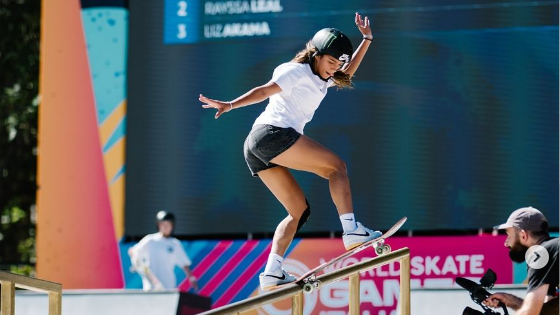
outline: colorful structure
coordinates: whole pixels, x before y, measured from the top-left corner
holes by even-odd
[[[41,103],[39,115],[38,181],[37,206],[38,216],[37,255],[37,270],[39,277],[62,283],[64,288],[123,288],[123,280],[119,256],[118,241],[123,235],[124,157],[124,132],[126,109],[125,77],[127,10],[122,7],[86,7],[78,1],[53,2],[43,0],[42,25],[40,89]]]

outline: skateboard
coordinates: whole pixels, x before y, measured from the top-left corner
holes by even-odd
[[[321,285],[320,281],[316,279],[317,274],[333,264],[343,259],[351,256],[371,246],[374,247],[376,255],[383,255],[391,252],[391,248],[390,245],[385,243],[385,240],[394,234],[406,221],[408,217],[403,217],[382,235],[375,239],[369,241],[351,249],[344,253],[308,271],[292,282],[284,284],[272,288],[269,290],[275,290],[288,285],[295,283],[302,287],[304,292],[309,293],[316,289],[320,289]]]
[[[161,291],[165,289],[160,281],[152,271],[149,265],[149,260],[145,257],[141,258],[136,256],[132,257],[131,258],[132,267],[130,268],[131,272],[137,272],[141,278],[147,280],[152,286],[152,291]]]

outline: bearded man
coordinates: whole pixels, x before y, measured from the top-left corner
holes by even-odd
[[[559,314],[558,294],[559,276],[559,264],[558,260],[559,244],[559,239],[550,237],[548,230],[548,222],[545,216],[538,210],[532,207],[524,207],[516,210],[511,214],[506,223],[493,227],[499,230],[505,229],[507,234],[505,246],[509,248],[509,255],[512,261],[519,263],[528,262],[527,268],[528,282],[527,293],[524,299],[511,294],[500,292],[490,295],[484,302],[485,306],[498,307],[499,302],[516,311],[515,315],[538,315]]]

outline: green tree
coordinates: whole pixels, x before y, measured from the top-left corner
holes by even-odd
[[[35,258],[35,231],[34,208],[36,196],[37,140],[37,127],[40,30],[40,0],[0,0],[0,220],[0,268],[24,274],[33,273]]]

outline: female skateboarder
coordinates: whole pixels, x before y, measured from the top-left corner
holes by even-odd
[[[331,196],[339,214],[343,229],[343,241],[345,248],[349,250],[381,235],[380,231],[372,231],[355,220],[353,209],[350,186],[345,163],[340,157],[325,147],[303,134],[305,124],[311,120],[315,111],[327,93],[328,87],[348,88],[352,85],[351,78],[359,66],[372,40],[369,18],[355,13],[355,24],[363,36],[362,41],[354,53],[350,39],[338,29],[326,28],[317,32],[302,51],[296,54],[292,61],[280,65],[274,70],[272,78],[268,83],[254,88],[232,101],[221,101],[208,98],[201,94],[198,99],[204,103],[203,108],[217,108],[216,118],[234,109],[268,100],[268,104],[263,112],[256,120],[244,144],[245,159],[253,176],[258,176],[286,209],[289,215],[276,227],[270,255],[264,271],[259,278],[261,287],[264,291],[278,285],[295,281],[295,277],[287,273],[282,267],[283,257],[295,234],[309,218],[310,207],[301,188],[288,169],[300,170],[314,173],[328,180]]]

